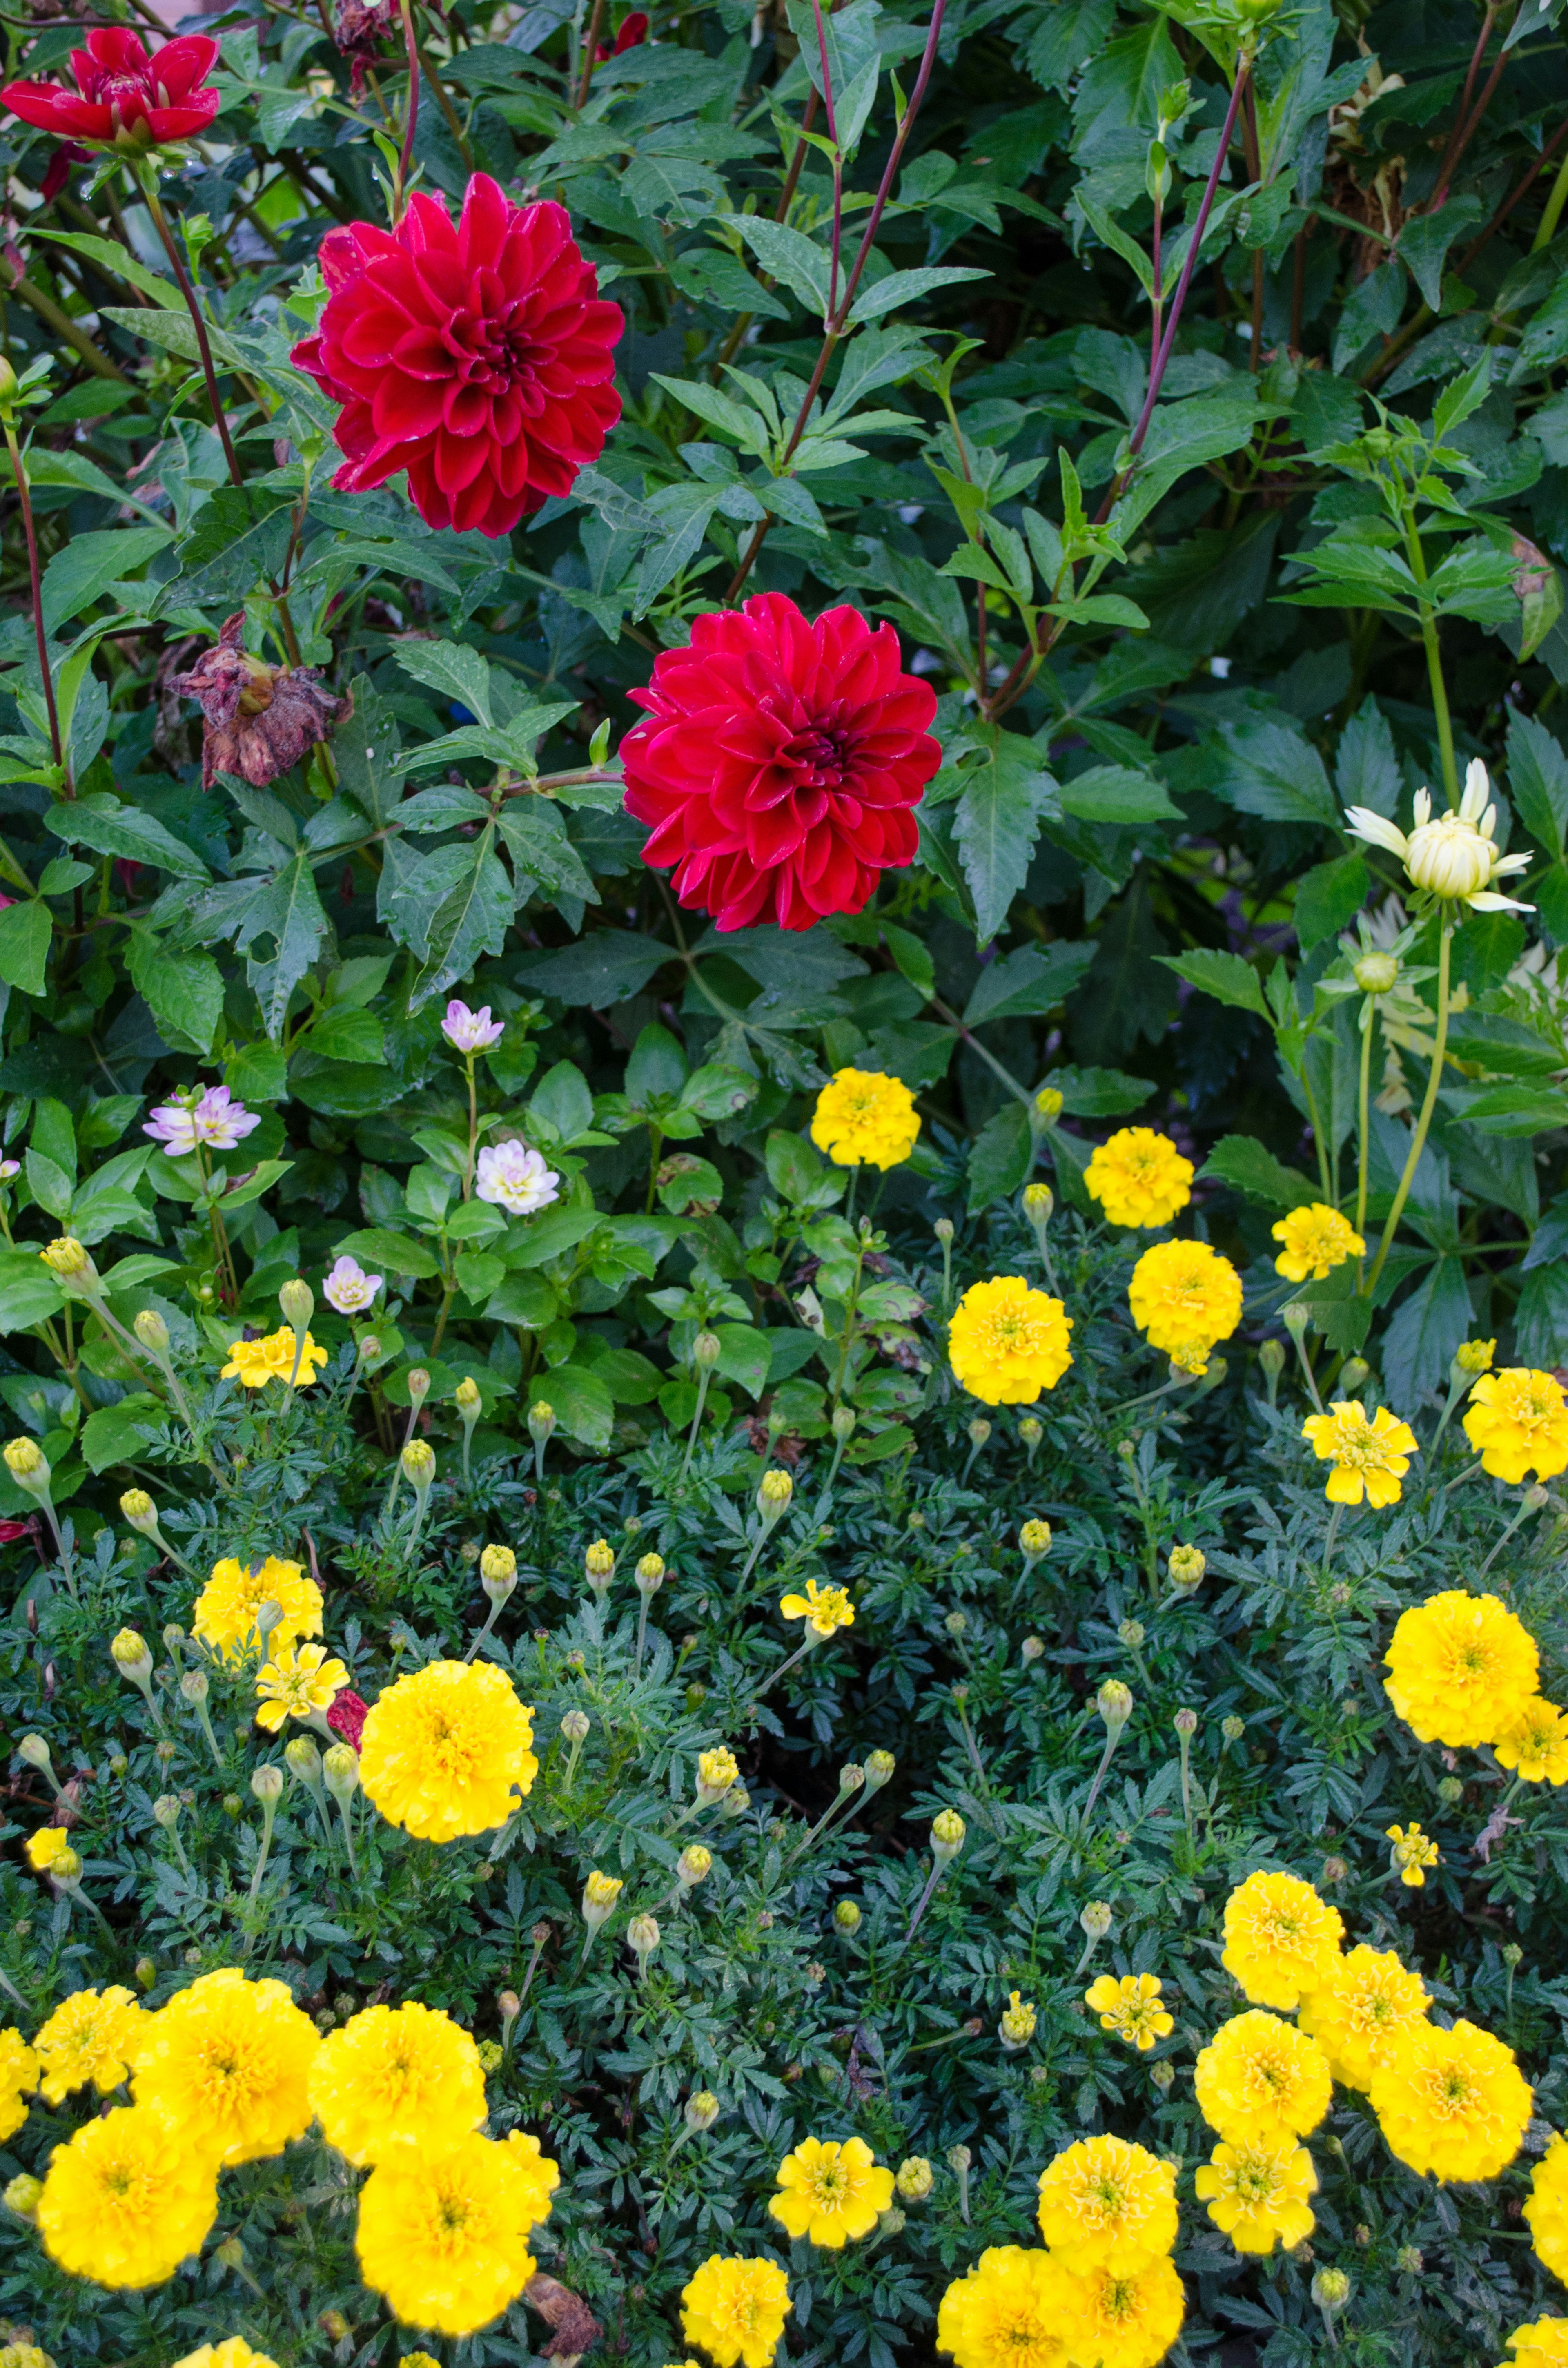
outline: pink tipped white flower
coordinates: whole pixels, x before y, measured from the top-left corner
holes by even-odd
[[[1398,856],[1414,885],[1443,900],[1462,902],[1475,911],[1532,911],[1534,907],[1493,892],[1493,882],[1528,869],[1534,858],[1528,852],[1501,856],[1495,842],[1496,807],[1490,801],[1489,779],[1484,764],[1477,758],[1468,766],[1464,792],[1458,812],[1432,817],[1430,793],[1425,787],[1416,793],[1413,807],[1414,828],[1408,836],[1373,810],[1358,806],[1346,809],[1346,819],[1351,834]]]
[[[476,1190],[478,1199],[505,1208],[514,1214],[526,1215],[546,1207],[559,1198],[560,1176],[548,1167],[540,1152],[519,1142],[512,1141],[483,1148],[478,1155]]]
[[[459,998],[449,1001],[442,1025],[442,1032],[457,1051],[470,1055],[490,1048],[501,1040],[505,1030],[505,1020],[492,1020],[490,1006],[484,1006],[476,1014]]]
[[[15,1159],[7,1158],[0,1161],[0,1184],[8,1182],[20,1172],[20,1162]]]
[[[190,1156],[200,1144],[218,1150],[232,1150],[261,1122],[260,1114],[248,1112],[241,1103],[233,1100],[227,1086],[217,1086],[154,1109],[142,1131],[164,1145],[172,1157]]]
[[[365,1312],[371,1304],[384,1280],[383,1276],[366,1273],[351,1255],[340,1254],[323,1284],[324,1293],[329,1304],[341,1315],[349,1316]]]

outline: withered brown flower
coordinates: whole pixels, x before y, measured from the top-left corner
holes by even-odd
[[[219,771],[234,774],[259,788],[290,769],[352,712],[352,698],[341,699],[322,688],[319,669],[305,667],[276,667],[243,650],[244,612],[226,620],[216,645],[207,651],[189,672],[170,677],[170,689],[199,702],[203,712],[202,786],[210,789]]]

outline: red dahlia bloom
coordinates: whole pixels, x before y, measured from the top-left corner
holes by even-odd
[[[357,1692],[348,1688],[339,1691],[325,1713],[327,1725],[338,1737],[358,1750],[369,1707]]]
[[[200,87],[221,55],[218,41],[207,36],[187,35],[164,43],[151,59],[140,38],[122,27],[97,27],[86,35],[86,49],[72,52],[71,63],[77,85],[76,93],[52,82],[16,81],[0,89],[0,103],[28,123],[65,139],[137,151],[188,140],[209,128],[220,110],[221,97],[217,89]]]
[[[619,308],[597,297],[597,275],[573,242],[568,214],[556,203],[514,206],[489,176],[472,176],[457,225],[437,199],[416,193],[392,233],[363,222],[331,231],[322,244],[321,261],[330,293],[317,336],[295,347],[292,359],[343,406],[335,433],[347,460],[333,481],[340,490],[365,490],[406,469],[413,504],[431,526],[503,535],[549,496],[567,494],[580,468],[597,459],[621,407],[613,384],[613,348],[624,324]]]
[[[899,641],[891,624],[873,628],[851,608],[834,608],[811,623],[789,598],[771,593],[748,599],[744,609],[698,616],[688,647],[659,655],[648,688],[630,695],[651,712],[622,742],[626,811],[654,826],[642,852],[649,866],[675,865],[674,882],[682,905],[711,913],[722,930],[772,919],[785,929],[806,930],[827,914],[858,912],[870,898],[880,870],[909,864],[918,845],[913,811],[942,757],[929,731],[937,702],[929,686],[901,670]]]
[[[612,46],[603,42],[598,45],[596,54],[597,63],[606,63],[613,56],[618,56],[646,42],[650,28],[650,18],[644,12],[635,11],[625,19]]]

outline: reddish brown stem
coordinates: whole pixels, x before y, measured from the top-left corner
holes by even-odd
[[[1439,166],[1435,194],[1427,211],[1437,211],[1446,194],[1449,180],[1457,159],[1458,144],[1467,119],[1477,77],[1496,21],[1497,9],[1488,4],[1471,58],[1455,118]]]
[[[589,94],[593,71],[605,13],[605,0],[594,0],[586,38],[575,104],[579,112],[585,106]]]
[[[1460,258],[1455,268],[1458,275],[1461,277],[1521,201],[1568,136],[1568,119],[1565,119],[1511,194]]]
[[[843,216],[843,159],[839,149],[825,27],[821,0],[812,0],[818,42],[824,102],[829,138],[834,147],[833,172],[834,186],[830,260],[830,279],[826,315],[827,323],[833,320],[836,305]]]
[[[1483,122],[1507,64],[1507,54],[1505,51],[1499,56],[1483,87],[1472,113],[1464,124],[1452,155],[1439,180],[1428,211],[1437,211],[1446,202],[1452,176]]]
[[[36,643],[49,722],[54,765],[63,768],[63,751],[41,607],[41,577],[28,474],[14,429],[7,423],[4,431],[17,486],[28,555]],[[74,798],[74,790],[67,780],[63,794]]]
[[[406,196],[418,120],[420,71],[417,42],[414,25],[411,0],[401,0],[401,14],[404,35],[408,79],[405,123],[400,154],[396,196],[399,220],[406,204]]]

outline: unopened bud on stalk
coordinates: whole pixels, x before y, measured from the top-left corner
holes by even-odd
[[[831,1417],[830,1427],[834,1440],[841,1445],[847,1442],[857,1428],[858,1417],[854,1409],[846,1406],[839,1406],[834,1412]]]
[[[953,1809],[943,1809],[934,1818],[930,1831],[929,1847],[938,1867],[944,1867],[955,1858],[962,1849],[966,1836],[966,1827],[963,1818]]]
[[[956,1640],[961,1639],[967,1630],[968,1622],[966,1614],[960,1610],[956,1610],[944,1616],[943,1625],[946,1632]]]
[[[1005,2052],[1017,2052],[1028,2044],[1035,2033],[1038,2019],[1037,2009],[1033,2002],[1024,2000],[1017,1989],[1010,1993],[1009,2004],[1001,2016],[998,2026],[998,2036]]]
[[[597,1931],[613,1915],[624,1881],[596,1870],[587,1876],[581,1900],[581,1916],[591,1932]]]
[[[426,1441],[421,1439],[413,1439],[405,1444],[400,1452],[400,1463],[403,1474],[416,1490],[422,1493],[429,1487],[435,1475],[436,1459],[434,1452]]]
[[[642,1914],[630,1918],[625,1938],[638,1956],[640,1975],[645,1974],[648,1960],[659,1945],[661,1937],[659,1924],[651,1914]]]
[[[284,1782],[282,1771],[274,1764],[265,1763],[253,1770],[250,1781],[250,1788],[255,1798],[265,1806],[270,1804],[275,1805],[281,1796]]]
[[[44,1773],[52,1785],[56,1783],[49,1744],[42,1736],[29,1733],[21,1737],[17,1746],[17,1756],[27,1764]]]
[[[834,1921],[839,1931],[847,1936],[856,1933],[862,1920],[862,1911],[855,1900],[844,1899],[837,1903],[834,1911]]]
[[[607,1540],[600,1538],[591,1543],[585,1551],[585,1572],[589,1585],[601,1600],[608,1589],[615,1572],[616,1555]]]
[[[510,1548],[501,1545],[489,1545],[484,1548],[480,1557],[480,1572],[483,1587],[489,1600],[497,1607],[509,1598],[517,1584],[517,1562],[515,1554]]]
[[[1043,1656],[1046,1648],[1043,1640],[1036,1635],[1030,1634],[1024,1638],[1020,1645],[1020,1656],[1026,1664],[1031,1664]]]
[[[178,1823],[181,1812],[181,1804],[178,1798],[173,1795],[163,1795],[153,1802],[153,1812],[155,1820],[164,1830],[172,1832]]]
[[[722,1344],[717,1335],[706,1329],[698,1330],[692,1343],[692,1356],[694,1363],[700,1369],[711,1370],[717,1363],[722,1352]]]
[[[930,2161],[923,2157],[908,2157],[899,2166],[894,2181],[897,2193],[906,2203],[918,2203],[928,2197],[934,2185],[934,2174]]]
[[[1119,1639],[1129,1651],[1135,1652],[1140,1651],[1146,1639],[1146,1633],[1142,1622],[1134,1619],[1129,1619],[1120,1622],[1118,1629]]]
[[[582,1744],[591,1730],[591,1722],[587,1714],[580,1709],[572,1709],[564,1713],[560,1724],[560,1733],[573,1746]]]
[[[1263,1341],[1258,1350],[1259,1365],[1267,1383],[1277,1383],[1286,1363],[1286,1353],[1282,1343],[1272,1338]]]
[[[382,1345],[378,1336],[369,1333],[361,1337],[358,1344],[358,1354],[359,1361],[367,1367],[376,1364],[381,1360]]]
[[[866,1782],[866,1771],[863,1766],[852,1762],[844,1764],[840,1770],[839,1788],[841,1794],[853,1794],[862,1789]]]
[[[430,1389],[430,1376],[426,1369],[415,1366],[407,1372],[406,1381],[411,1406],[415,1411],[422,1406]]]
[[[1239,1741],[1245,1733],[1245,1720],[1233,1713],[1225,1718],[1221,1724],[1221,1734],[1228,1744]]]
[[[285,1281],[278,1292],[278,1301],[286,1324],[293,1329],[297,1337],[302,1336],[308,1326],[315,1308],[315,1296],[311,1287],[301,1276]]]
[[[1018,1429],[1019,1438],[1031,1458],[1043,1438],[1043,1426],[1037,1417],[1028,1416],[1020,1419]]]
[[[1034,1099],[1033,1112],[1036,1122],[1044,1129],[1053,1126],[1062,1115],[1065,1100],[1061,1090],[1051,1087],[1041,1087]]]
[[[551,1437],[556,1427],[556,1418],[552,1408],[549,1403],[541,1399],[537,1401],[530,1406],[527,1419],[528,1431],[538,1446],[542,1445]]]
[[[1342,1366],[1336,1387],[1337,1394],[1346,1396],[1358,1396],[1370,1376],[1370,1367],[1365,1360],[1358,1357],[1351,1357]]]
[[[1096,1699],[1096,1708],[1109,1734],[1119,1735],[1132,1713],[1133,1697],[1129,1688],[1119,1679],[1108,1679],[1100,1685]]]
[[[483,1407],[483,1395],[476,1383],[470,1376],[464,1376],[458,1383],[453,1395],[454,1403],[465,1426],[477,1421]]]
[[[110,1654],[121,1676],[150,1696],[149,1690],[153,1668],[153,1656],[139,1633],[125,1627],[111,1639]]]
[[[1150,2066],[1150,2077],[1162,2094],[1167,2093],[1173,2085],[1175,2077],[1175,2067],[1167,2059],[1162,2059]]]
[[[1110,1931],[1113,1920],[1112,1911],[1109,1904],[1103,1901],[1090,1901],[1082,1911],[1079,1919],[1081,1928],[1087,1938],[1097,1942],[1105,1939]]]
[[[896,1767],[895,1756],[885,1749],[879,1748],[869,1753],[864,1765],[864,1777],[868,1793],[876,1793],[891,1781]]]
[[[1350,2280],[1346,2272],[1337,2268],[1326,2267],[1315,2272],[1312,2283],[1312,2299],[1326,2317],[1332,2317],[1344,2309],[1349,2299]]]
[[[341,1742],[329,1748],[324,1756],[323,1775],[326,1789],[339,1806],[346,1806],[352,1799],[358,1786],[358,1757],[350,1745]]]
[[[1462,1799],[1465,1789],[1463,1780],[1456,1776],[1449,1776],[1442,1779],[1437,1785],[1437,1797],[1444,1806],[1451,1808]]]
[[[497,1998],[497,2008],[504,2028],[508,2027],[514,2023],[521,2010],[521,1999],[516,1991],[508,1989],[501,1992]]]
[[[1019,1545],[1028,1564],[1031,1565],[1049,1554],[1052,1541],[1052,1532],[1050,1523],[1042,1520],[1031,1519],[1023,1524],[1019,1532]]]
[[[707,1878],[712,1867],[712,1854],[704,1845],[693,1843],[686,1846],[676,1862],[676,1879],[684,1890],[693,1888]]]
[[[945,2157],[949,2167],[960,2175],[966,2174],[971,2166],[972,2157],[971,2149],[965,2145],[959,2143],[948,2148]]]
[[[1370,995],[1387,994],[1392,990],[1399,979],[1400,966],[1398,958],[1388,951],[1371,951],[1360,956],[1351,966],[1357,985],[1365,993]]]
[[[735,1784],[739,1774],[738,1764],[732,1751],[726,1747],[719,1747],[699,1754],[698,1765],[697,1798],[700,1804],[708,1806],[722,1799]]]
[[[693,2094],[687,2100],[684,2110],[684,2118],[687,2127],[695,2134],[703,2134],[712,2127],[719,2117],[721,2110],[719,2100],[712,2092],[703,2089]]]
[[[983,1417],[977,1417],[971,1420],[967,1427],[967,1433],[973,1448],[978,1451],[986,1444],[992,1433],[992,1427],[989,1421]]]
[[[290,1740],[284,1750],[284,1758],[291,1773],[312,1789],[322,1781],[322,1758],[318,1748],[309,1736],[298,1735]]]
[[[1199,1715],[1192,1708],[1183,1706],[1174,1714],[1173,1725],[1178,1736],[1190,1737],[1197,1730],[1199,1724]]]
[[[1167,1574],[1173,1586],[1179,1590],[1189,1592],[1197,1588],[1204,1577],[1207,1567],[1206,1556],[1200,1549],[1187,1544],[1180,1544],[1171,1550],[1167,1564]]]
[[[656,1553],[650,1552],[640,1558],[635,1567],[634,1579],[638,1591],[649,1600],[660,1588],[665,1577],[666,1567],[663,1557]]]
[[[65,1235],[53,1239],[40,1250],[40,1257],[61,1282],[82,1284],[97,1281],[96,1269],[83,1244],[73,1236]]]
[[[30,1438],[21,1437],[9,1441],[4,1449],[4,1460],[14,1481],[25,1493],[40,1500],[48,1499],[52,1469],[41,1451]]]
[[[720,1815],[733,1821],[745,1815],[750,1805],[750,1794],[744,1788],[737,1782],[726,1792],[720,1804]]]
[[[762,1476],[757,1492],[757,1508],[764,1521],[770,1524],[779,1519],[787,1509],[792,1498],[793,1484],[790,1474],[781,1468],[769,1468]]]
[[[944,1215],[934,1220],[933,1230],[937,1241],[945,1247],[950,1245],[954,1238],[955,1229],[952,1221]]]
[[[170,1344],[169,1328],[165,1319],[156,1310],[145,1309],[137,1314],[132,1322],[132,1329],[139,1342],[155,1356],[162,1358],[167,1354]]]
[[[38,2208],[43,2195],[43,2182],[35,2176],[23,2173],[16,2176],[5,2186],[4,2198],[6,2208],[17,2217],[31,2225],[36,2225]]]

